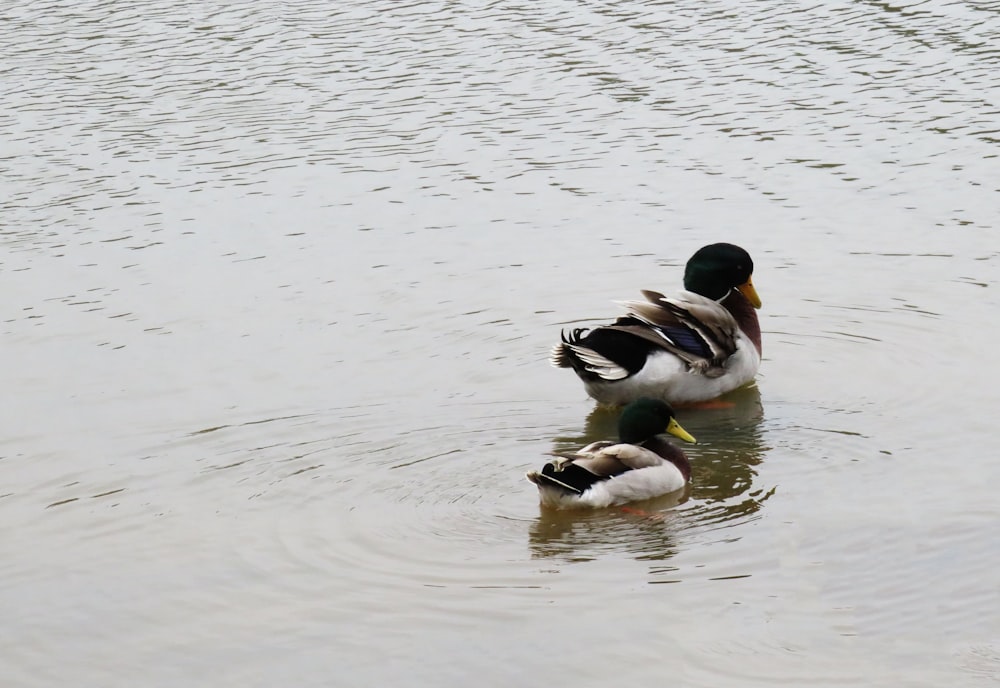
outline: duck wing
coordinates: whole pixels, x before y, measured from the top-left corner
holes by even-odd
[[[571,457],[562,457],[552,462],[558,470],[564,470],[569,463],[582,468],[600,478],[609,478],[630,470],[636,470],[661,464],[664,460],[654,452],[644,447],[632,444],[601,441],[587,446]]]
[[[628,470],[637,470],[660,465],[664,463],[664,459],[656,453],[642,446],[624,443],[620,443],[604,447],[600,452],[600,456],[603,461],[613,461],[625,470],[619,470],[619,474]]]
[[[550,463],[557,472],[570,470],[571,468],[582,469],[593,476],[594,481],[606,479],[630,469],[611,453],[607,453],[608,449],[617,446],[614,442],[604,440],[592,443],[571,454],[559,455]]]
[[[621,303],[628,311],[628,315],[606,328],[626,332],[639,337],[679,357],[694,369],[710,374],[715,369],[721,374],[724,361],[737,350],[738,323],[726,308],[715,301],[689,291],[681,291],[676,297],[667,297],[657,291],[643,290],[646,301],[629,301]]]
[[[590,444],[572,455],[558,457],[544,466],[541,471],[529,473],[527,478],[537,484],[547,483],[580,495],[593,485],[630,471],[662,464],[664,460],[653,452],[640,446],[602,441]]]

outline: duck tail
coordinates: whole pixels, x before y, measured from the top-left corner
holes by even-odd
[[[583,493],[583,489],[567,483],[560,480],[553,475],[552,464],[546,464],[542,471],[533,471],[526,473],[526,478],[533,483],[541,487],[547,486],[552,487],[556,487],[566,492],[578,495]]]
[[[587,328],[577,328],[572,330],[568,336],[565,330],[561,332],[561,341],[552,347],[549,356],[549,362],[553,367],[564,368],[574,368],[579,369],[584,366],[575,353],[572,347],[580,342],[587,333]]]
[[[572,368],[583,381],[615,381],[623,379],[642,368],[649,347],[636,337],[610,328],[601,327],[592,331],[587,328],[577,328],[570,331],[561,333],[561,342],[552,348],[549,359],[554,367]],[[613,350],[623,350],[628,354],[636,354],[628,358],[634,360],[634,371],[613,359]]]

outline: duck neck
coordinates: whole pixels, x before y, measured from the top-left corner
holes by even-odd
[[[761,332],[756,310],[745,296],[736,289],[732,289],[720,302],[732,315],[740,328],[751,340],[760,355],[762,355]]]
[[[658,455],[676,466],[683,476],[686,482],[690,480],[691,474],[691,465],[686,455],[682,450],[665,439],[658,435],[642,443],[642,446]]]

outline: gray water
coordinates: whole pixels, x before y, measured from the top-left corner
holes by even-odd
[[[507,686],[671,683],[686,686],[990,686],[1000,678],[1000,592],[996,447],[1000,153],[1000,4],[993,2],[466,2],[110,2],[9,2],[0,9],[0,284],[3,293],[0,440],[0,670],[4,686]],[[685,497],[590,513],[544,513],[523,474],[556,452],[613,434],[615,414],[596,410],[573,375],[545,364],[562,327],[603,323],[642,288],[672,292],[692,251],[715,240],[740,243],[755,257],[765,354],[757,386],[734,393],[722,409],[682,411],[695,478]]]

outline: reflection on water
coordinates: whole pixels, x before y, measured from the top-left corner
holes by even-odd
[[[529,525],[529,546],[532,556],[538,558],[554,558],[570,562],[591,561],[607,554],[625,553],[638,559],[667,559],[676,553],[676,519],[669,509],[683,501],[681,497],[669,495],[658,499],[641,502],[635,506],[617,507],[596,511],[544,509],[538,518]]]
[[[607,552],[625,552],[639,560],[666,560],[676,552],[677,542],[700,531],[732,526],[753,519],[775,490],[754,484],[757,470],[766,450],[762,435],[763,408],[758,386],[750,385],[725,395],[716,403],[690,409],[678,409],[677,416],[682,425],[698,439],[698,444],[683,446],[692,463],[692,481],[683,492],[603,510],[557,510],[540,507],[540,515],[530,526],[529,542],[533,556],[562,558],[570,561],[589,561]],[[582,435],[562,435],[553,439],[553,455],[570,452],[591,442],[616,438],[620,410],[596,406],[586,418]]]
[[[756,484],[757,468],[761,463],[767,450],[763,434],[764,411],[758,386],[752,385],[726,395],[717,406],[690,411],[691,417],[684,416],[684,423],[699,441],[696,453],[692,453],[692,503],[683,515],[690,527],[701,528],[733,525],[752,519],[775,490]]]

